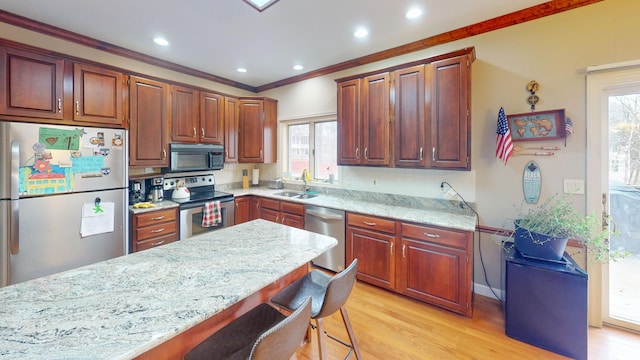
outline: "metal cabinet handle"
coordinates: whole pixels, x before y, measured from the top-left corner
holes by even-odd
[[[196,137],[197,136],[197,132],[195,126],[193,129],[193,137]]]
[[[364,153],[364,159],[368,159],[368,148],[365,148]]]
[[[62,105],[61,98],[59,98],[57,99],[58,105],[58,112],[61,112],[62,108]]]
[[[435,161],[435,154],[436,148],[434,147],[432,147],[432,161]]]
[[[163,159],[166,159],[166,149],[163,149],[162,151],[163,157],[162,155]]]
[[[423,147],[420,147],[419,152],[419,160],[421,160],[422,162],[423,158]]]
[[[359,148],[356,148],[355,153],[355,158],[358,159],[359,159]]]
[[[156,217],[153,218],[151,219],[155,221],[164,219],[166,216],[160,216]]]
[[[155,246],[163,244],[165,241],[166,240],[163,240],[158,242],[152,243],[150,244],[153,246]]]
[[[364,221],[364,224],[370,226],[376,226],[376,223],[374,222],[370,222]]]
[[[205,135],[205,129],[203,128],[201,128],[201,136],[204,137]]]
[[[76,114],[79,114],[79,101],[77,100],[75,101],[76,109]]]
[[[394,244],[392,241],[390,244],[390,255],[393,256],[394,254]]]
[[[438,234],[429,233],[425,232],[426,233],[422,233],[427,237],[432,238],[440,238],[440,235]]]
[[[403,244],[402,249],[402,254],[403,258],[406,258],[406,244]]]
[[[165,229],[163,228],[159,228],[161,229],[153,230],[152,229],[151,233],[159,233],[164,231]]]

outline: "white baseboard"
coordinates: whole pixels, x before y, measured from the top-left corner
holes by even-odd
[[[474,284],[474,290],[473,288],[474,293],[491,298],[498,300],[501,300],[503,297],[503,290],[499,289],[491,288],[486,285],[475,283]],[[496,296],[494,295],[496,295],[500,297],[500,299],[497,299]],[[493,289],[493,291],[494,292],[490,291]]]

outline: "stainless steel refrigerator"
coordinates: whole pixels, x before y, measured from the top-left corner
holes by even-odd
[[[128,134],[126,130],[88,127],[8,122],[0,119],[0,287],[71,269],[119,256],[126,254],[128,179],[127,157],[128,149]]]

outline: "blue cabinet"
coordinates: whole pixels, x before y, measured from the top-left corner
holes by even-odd
[[[505,256],[505,300],[504,304],[506,335],[524,342],[576,359],[587,359],[587,275],[566,252],[563,259],[557,262],[542,261],[524,258],[513,248]]]

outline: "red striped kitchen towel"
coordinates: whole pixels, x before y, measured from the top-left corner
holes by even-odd
[[[219,226],[222,222],[222,216],[220,204],[220,201],[211,201],[204,204],[202,223],[202,227],[206,227]]]

